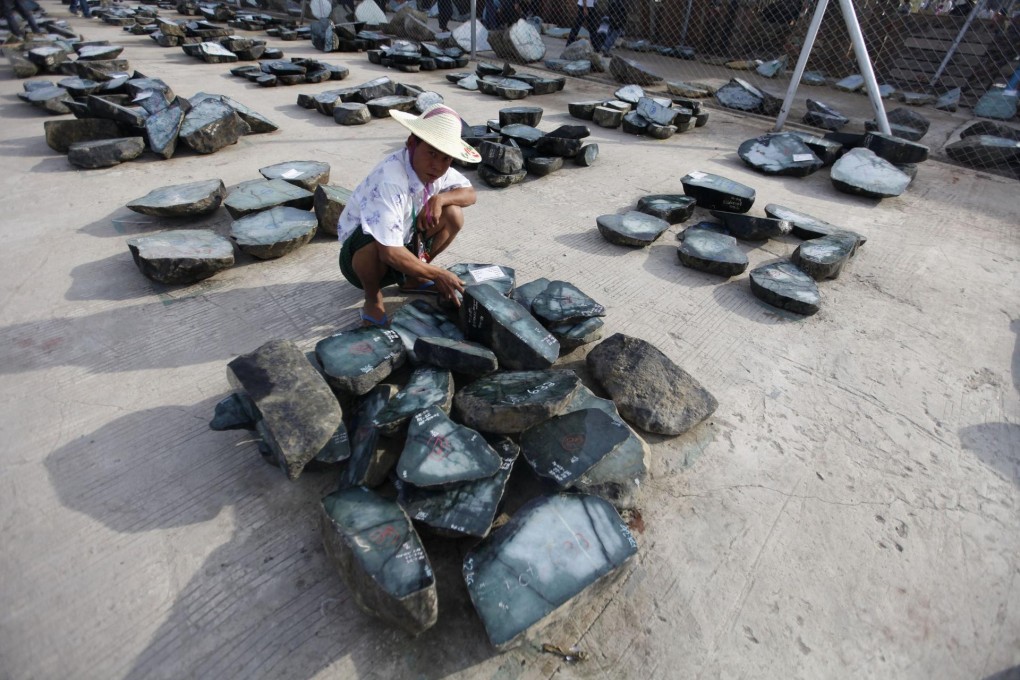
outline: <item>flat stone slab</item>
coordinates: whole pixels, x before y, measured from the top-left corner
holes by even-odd
[[[239,219],[249,214],[280,206],[309,210],[313,207],[314,198],[312,193],[281,179],[275,180],[253,180],[241,183],[231,191],[223,201],[223,205],[234,219]]]
[[[80,119],[76,118],[67,120],[48,120],[43,123],[46,142],[51,149],[61,153],[67,153],[71,145],[78,142],[88,142],[106,139],[118,138],[122,134],[117,124],[113,121],[93,118]]]
[[[925,145],[878,132],[869,132],[864,139],[864,147],[870,150],[883,159],[894,164],[914,164],[927,161],[929,152],[929,148]]]
[[[492,351],[480,344],[440,337],[418,337],[414,345],[414,354],[420,361],[458,373],[470,376],[482,376],[494,372],[498,367],[497,357]]]
[[[597,216],[596,221],[598,230],[606,240],[619,245],[642,247],[648,246],[669,228],[669,222],[643,212],[630,211],[622,215],[614,214]]]
[[[479,431],[501,434],[517,434],[536,424],[562,412],[580,384],[580,380],[574,372],[563,370],[500,372],[479,379],[457,392],[454,398],[454,413],[459,422]]]
[[[605,316],[606,311],[604,306],[596,301],[572,284],[564,281],[554,280],[548,283],[544,290],[536,295],[531,301],[530,309],[537,319],[547,326],[561,324],[576,324],[589,318]]]
[[[233,222],[230,229],[230,236],[242,251],[256,258],[265,260],[278,258],[290,253],[306,244],[314,237],[317,227],[317,221],[314,215],[306,210],[289,207],[278,206],[271,209],[243,217]]]
[[[509,296],[516,286],[516,273],[514,269],[507,266],[481,263],[458,263],[447,267],[448,271],[456,275],[467,285],[484,284],[495,288],[501,295]]]
[[[404,363],[406,354],[398,334],[392,330],[375,327],[367,327],[341,332],[320,341],[316,344],[315,353],[322,367],[327,381],[332,388],[341,394],[359,396],[367,393],[393,371]]]
[[[49,113],[56,114],[65,114],[70,112],[67,103],[74,100],[66,89],[55,85],[50,85],[17,94],[19,98]]]
[[[176,103],[148,116],[145,121],[145,132],[148,144],[150,150],[166,159],[170,158],[174,155],[179,137],[186,115],[184,109]]]
[[[376,416],[373,423],[386,436],[396,437],[404,433],[410,418],[416,413],[428,408],[435,407],[446,413],[450,412],[454,391],[454,382],[449,370],[428,366],[419,366],[411,375],[405,387],[398,392]]]
[[[715,92],[715,96],[718,103],[725,108],[755,113],[762,113],[764,106],[764,95],[760,90],[741,78],[734,78]]]
[[[280,179],[313,193],[319,185],[328,183],[330,174],[330,164],[317,161],[287,161],[258,169],[260,174],[268,180]]]
[[[637,205],[637,211],[659,218],[671,224],[678,224],[690,219],[696,206],[696,199],[682,194],[654,194],[639,198]]]
[[[141,273],[153,281],[165,284],[189,284],[205,279],[234,264],[233,247],[229,240],[209,230],[178,230],[129,239],[127,243],[133,258]]]
[[[434,406],[419,411],[410,419],[405,446],[396,466],[397,476],[401,481],[412,484],[420,488],[445,488],[465,482],[493,477],[500,469],[503,460],[478,432],[452,421],[440,408]]]
[[[512,139],[517,142],[520,146],[525,147],[533,146],[546,134],[531,125],[517,124],[509,124],[501,126],[499,133],[502,137]]]
[[[371,121],[372,117],[370,110],[366,104],[355,102],[346,102],[337,104],[333,109],[332,113],[334,120],[338,124],[348,126],[365,124]]]
[[[213,99],[206,99],[194,106],[186,115],[179,134],[181,140],[198,153],[213,153],[229,145],[234,144],[252,129],[237,114],[231,106]]]
[[[764,135],[743,142],[738,149],[738,155],[745,164],[762,174],[804,177],[813,173],[823,166],[823,161],[817,157],[799,136],[788,133],[777,133]]]
[[[327,557],[344,581],[358,606],[365,612],[401,629],[416,636],[434,625],[439,615],[434,573],[420,540],[404,510],[395,501],[387,500],[367,489],[355,487],[335,492],[323,498],[320,514],[323,540]],[[358,7],[373,4],[370,0],[364,0]]]
[[[110,60],[115,59],[120,55],[124,48],[123,46],[115,45],[94,45],[83,47],[78,51],[78,59],[86,61],[101,60]]]
[[[792,225],[782,220],[766,217],[758,217],[739,213],[711,210],[711,214],[723,223],[730,235],[742,240],[761,241],[791,233]]]
[[[527,173],[540,177],[546,176],[551,174],[562,168],[564,161],[563,157],[555,156],[538,156],[525,159],[525,169]]]
[[[829,235],[807,241],[799,245],[791,257],[791,261],[800,269],[817,281],[838,278],[844,266],[851,256],[856,252],[859,242],[854,234],[847,232],[837,232]]]
[[[773,306],[800,314],[809,315],[815,314],[820,308],[820,296],[815,280],[791,262],[781,261],[764,265],[752,270],[749,276],[752,293],[761,300]]]
[[[711,96],[713,91],[703,86],[682,81],[668,81],[666,84],[667,90],[670,94],[690,98],[703,98]]]
[[[854,74],[846,77],[833,84],[835,88],[847,92],[854,92],[864,87],[864,77],[858,74]]]
[[[841,192],[879,199],[900,196],[910,183],[910,177],[897,168],[868,149],[858,148],[849,151],[832,166],[830,177],[835,188]]]
[[[499,528],[466,555],[463,571],[469,594],[492,644],[498,650],[505,650],[530,638],[537,638],[549,625],[567,617],[575,604],[580,605],[582,593],[597,594],[596,584],[604,582],[637,552],[637,543],[612,505],[598,497],[581,494],[562,494],[534,499],[520,509],[507,524]]]
[[[418,338],[434,338],[439,337],[459,341],[464,339],[464,335],[457,325],[447,316],[423,300],[414,300],[398,309],[391,317],[390,328],[399,335],[410,360],[415,364],[422,363],[421,359],[416,355],[414,351]]]
[[[543,113],[542,107],[534,106],[518,106],[499,109],[499,123],[501,127],[505,125],[516,124],[525,125],[531,127],[536,127],[541,120]]]
[[[663,78],[638,61],[614,56],[609,65],[609,73],[620,83],[644,86],[655,85],[662,82]]]
[[[586,408],[555,416],[524,431],[520,437],[521,452],[538,476],[551,480],[561,489],[568,489],[585,473],[627,439],[629,432],[623,422],[596,408]]]
[[[131,201],[125,206],[133,211],[150,216],[175,218],[203,216],[214,212],[221,204],[226,191],[222,180],[214,179],[156,188],[142,197]]]
[[[867,238],[861,234],[833,225],[825,221],[797,210],[776,204],[766,204],[765,209],[766,214],[771,217],[789,222],[792,227],[792,234],[803,239],[813,239],[841,232],[852,233],[858,240],[859,245],[866,243]]]
[[[145,149],[145,140],[141,137],[127,137],[122,138],[75,142],[68,149],[68,161],[73,165],[87,169],[110,167],[138,157]]]
[[[194,56],[197,56],[207,63],[233,63],[238,61],[238,56],[218,43],[212,42],[203,42],[198,45]]]
[[[547,369],[558,358],[559,345],[555,338],[522,306],[506,297],[495,288],[485,284],[467,285],[464,291],[464,300],[460,308],[460,320],[467,339],[480,343],[490,348],[497,357],[501,366],[511,370]]]
[[[698,171],[693,171],[682,177],[681,181],[685,194],[694,198],[698,206],[707,209],[714,209],[740,213],[746,213],[752,206],[756,196],[754,189],[743,184],[715,174]]]
[[[381,437],[381,432],[374,424],[374,418],[397,392],[397,386],[389,384],[380,384],[373,388],[357,402],[350,423],[350,456],[340,475],[339,488],[348,488],[354,486],[377,487],[385,481],[395,465],[401,450],[398,441]]]
[[[695,229],[686,234],[678,249],[679,260],[686,266],[697,270],[728,277],[736,276],[744,272],[748,265],[748,257],[737,245],[734,237],[702,229]]]
[[[393,95],[375,98],[367,101],[366,104],[371,115],[376,118],[383,118],[390,117],[390,111],[395,110],[405,112],[413,112],[416,100],[414,97]]]
[[[986,135],[967,136],[945,147],[946,154],[953,160],[972,167],[997,167],[1005,165],[1020,163],[1020,142],[1009,138]]]
[[[257,430],[275,457],[277,462],[292,480],[298,477],[306,464],[318,454],[342,424],[342,413],[340,405],[324,380],[293,342],[286,340],[275,340],[264,344],[252,353],[239,356],[227,364],[227,376],[231,386],[251,399],[262,416],[257,425]]]

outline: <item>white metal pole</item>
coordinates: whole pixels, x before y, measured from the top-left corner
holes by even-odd
[[[809,27],[782,106],[774,128],[775,133],[781,131],[790,112],[796,92],[798,88],[815,42],[829,0],[818,0],[816,8]]]
[[[929,84],[930,87],[935,87],[945,69],[954,55],[974,20],[980,12],[984,9],[985,1],[980,0],[974,6],[964,24],[961,28],[935,73]]]
[[[850,37],[852,41],[857,59],[858,65],[874,110],[879,130],[885,134],[891,134],[890,128],[882,100],[878,90],[877,82],[859,23],[851,0],[839,0],[840,5]]]
[[[472,61],[476,61],[476,23],[477,19],[476,15],[477,5],[477,0],[470,0],[471,29],[470,44],[470,57]]]

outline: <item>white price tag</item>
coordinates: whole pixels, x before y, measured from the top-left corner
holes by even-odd
[[[792,158],[794,162],[809,161],[814,160],[814,154],[793,154]]]
[[[469,272],[470,277],[476,282],[482,282],[500,278],[504,276],[502,269],[497,266],[493,265],[473,270]]]
[[[688,177],[697,180],[706,177],[706,173],[698,171],[694,171],[689,173],[688,172]]]
[[[298,177],[304,174],[300,170],[292,168],[282,173],[281,177],[284,179],[293,179]]]

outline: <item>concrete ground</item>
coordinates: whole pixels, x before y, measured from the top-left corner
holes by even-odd
[[[0,275],[0,517],[0,669],[10,678],[548,678],[992,678],[1015,677],[1020,660],[1020,249],[1017,182],[930,161],[904,196],[881,202],[836,193],[824,171],[804,179],[767,178],[745,168],[734,154],[739,142],[768,129],[760,120],[713,111],[709,126],[662,142],[594,128],[602,156],[593,168],[572,167],[500,192],[481,186],[468,226],[441,262],[491,262],[514,266],[521,282],[543,275],[570,280],[608,307],[607,330],[648,339],[701,381],[721,403],[713,417],[682,438],[649,437],[653,455],[641,510],[640,552],[608,595],[579,608],[570,622],[549,632],[547,642],[586,651],[588,660],[572,666],[532,645],[498,655],[490,647],[461,586],[458,560],[468,546],[428,540],[439,580],[440,622],[414,641],[362,614],[324,556],[315,513],[333,476],[307,474],[294,483],[261,461],[244,433],[208,430],[214,404],[228,393],[225,363],[273,338],[290,338],[304,347],[355,321],[360,298],[336,270],[337,244],[325,236],[279,261],[257,262],[241,256],[236,266],[197,286],[162,288],[139,275],[125,241],[168,226],[125,210],[124,204],[158,186],[216,177],[230,185],[258,177],[257,168],[295,158],[328,161],[334,183],[353,187],[383,154],[401,145],[404,129],[386,119],[353,129],[295,105],[296,96],[335,85],[258,88],[226,72],[107,25],[70,19],[88,37],[122,43],[133,68],[165,80],[185,97],[201,90],[228,94],[280,123],[280,132],[247,138],[209,157],[184,152],[168,162],[149,157],[105,170],[77,171],[42,140],[43,114],[14,98],[22,83],[0,73],[2,232],[7,264]],[[673,228],[647,250],[608,245],[596,232],[595,216],[627,210],[645,193],[680,192],[680,176],[693,169],[720,173],[757,188],[756,215],[769,201],[792,206],[864,233],[870,240],[839,279],[821,284],[824,307],[810,319],[784,313],[753,298],[746,274],[725,282],[678,265]],[[370,65],[362,54],[329,56],[351,68],[350,84],[383,75],[437,90],[472,124],[494,118],[505,102],[454,88],[439,73],[401,74]],[[567,102],[611,95],[611,86],[571,79],[564,92],[526,101],[545,107],[544,130],[568,121]],[[789,255],[798,241],[791,238],[744,245],[753,266]],[[313,55],[309,43],[281,43],[288,56]],[[225,232],[230,220],[222,209],[205,223]],[[584,351],[563,360],[577,367]]]

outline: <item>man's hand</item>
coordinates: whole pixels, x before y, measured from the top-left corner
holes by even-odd
[[[456,306],[460,307],[460,299],[457,293],[463,293],[464,287],[464,283],[454,274],[444,269],[437,268],[437,273],[433,279],[437,290],[442,298],[453,302]]]
[[[424,232],[429,237],[433,236],[438,229],[439,225],[439,220],[443,213],[443,209],[446,203],[444,196],[440,193],[430,197],[423,209],[418,215],[416,221],[416,227],[420,232]]]

